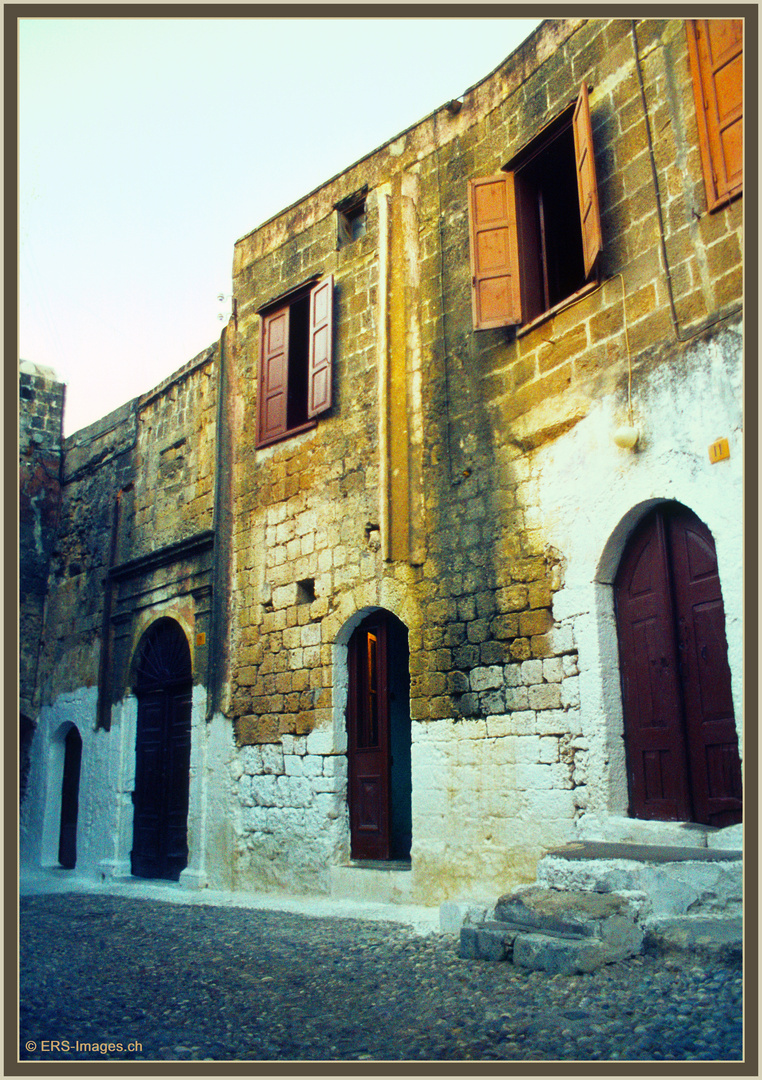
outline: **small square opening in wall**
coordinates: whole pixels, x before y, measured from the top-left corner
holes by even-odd
[[[366,234],[367,223],[366,204],[365,197],[360,197],[349,204],[337,208],[338,245],[343,246],[353,242]]]
[[[315,599],[315,583],[314,579],[310,578],[297,582],[296,604],[312,603]]]

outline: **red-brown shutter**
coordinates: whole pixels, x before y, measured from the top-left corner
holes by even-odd
[[[257,445],[262,445],[282,435],[287,429],[289,306],[262,316],[259,364]]]
[[[312,418],[328,409],[332,401],[332,343],[333,311],[333,276],[331,275],[312,288],[310,296],[310,324],[308,376],[308,403],[307,416]]]
[[[522,320],[513,172],[504,172],[494,176],[469,181],[469,206],[473,325],[476,330],[519,324]]]
[[[590,114],[587,87],[583,82],[574,111],[573,126],[578,195],[581,221],[585,279],[589,276],[602,247],[602,236]]]
[[[709,211],[720,206],[742,190],[743,176],[743,20],[688,20],[687,32],[696,106],[702,164]]]

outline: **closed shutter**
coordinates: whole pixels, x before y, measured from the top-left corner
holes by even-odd
[[[584,268],[585,278],[589,277],[596,260],[602,248],[602,237],[590,115],[587,86],[583,83],[574,111],[573,122],[577,184],[582,233]]]
[[[743,20],[712,20],[689,20],[687,30],[694,89],[702,164],[709,211],[719,207],[743,189]]]
[[[473,325],[476,330],[519,324],[522,318],[519,279],[519,270],[513,172],[506,172],[490,177],[469,181],[469,206]]]
[[[310,325],[308,373],[308,417],[312,418],[325,411],[330,407],[332,400],[332,336],[333,314],[333,275],[312,288],[310,299]]]
[[[287,429],[289,308],[285,307],[262,317],[259,364],[257,445],[263,445],[281,436]]]

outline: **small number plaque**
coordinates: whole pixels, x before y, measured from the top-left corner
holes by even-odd
[[[709,446],[709,457],[711,463],[715,463],[730,457],[729,443],[727,438],[720,438]]]

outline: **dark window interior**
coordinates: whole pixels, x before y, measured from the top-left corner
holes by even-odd
[[[338,211],[338,237],[340,245],[348,244],[365,235],[366,231],[366,211],[365,200],[363,199],[350,206]]]
[[[309,339],[310,295],[307,294],[291,304],[290,311],[289,351],[288,356],[288,387],[287,426],[291,430],[308,422],[308,403],[307,399],[308,387]]]
[[[525,163],[515,166],[518,205],[520,258],[522,267],[522,299],[524,322],[529,322],[577,291],[585,284],[581,226],[576,174],[573,130],[569,122],[536,149]]]

